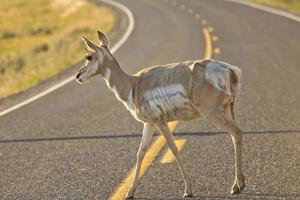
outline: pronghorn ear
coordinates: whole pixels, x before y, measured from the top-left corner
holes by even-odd
[[[103,45],[107,47],[109,47],[109,41],[106,35],[103,33],[99,31],[97,31],[99,40],[101,45]]]
[[[84,41],[87,47],[89,47],[91,49],[96,51],[98,49],[96,48],[100,48],[98,46],[84,36],[82,36],[82,38]]]

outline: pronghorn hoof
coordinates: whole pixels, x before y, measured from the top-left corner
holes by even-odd
[[[128,192],[126,195],[125,199],[134,199],[134,194],[132,192]]]
[[[231,191],[231,195],[238,194],[247,186],[243,183],[243,185],[239,186],[235,183],[232,187]]]
[[[188,198],[193,197],[193,194],[192,193],[188,194],[186,192],[183,196],[184,198]]]
[[[241,191],[247,186],[245,185],[241,185],[243,186],[239,187],[236,185],[235,184],[232,188],[231,193],[231,195],[233,195],[241,193]]]
[[[232,187],[230,194],[232,195],[237,194],[241,193],[240,192],[240,191],[237,185],[235,183]]]
[[[126,199],[134,199],[134,196],[126,196],[125,200]]]
[[[243,175],[242,174],[239,181],[235,180],[235,181],[232,187],[231,191],[231,195],[238,194],[246,187],[245,180]]]

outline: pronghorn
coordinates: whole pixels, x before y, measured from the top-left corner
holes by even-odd
[[[130,189],[126,196],[128,199],[133,197],[137,187],[141,165],[147,149],[150,145],[155,128],[157,128],[165,138],[171,150],[175,157],[180,170],[184,179],[185,187],[185,192],[184,197],[192,197],[192,188],[190,179],[185,169],[172,135],[167,124],[174,121],[184,121],[197,118],[207,118],[218,127],[229,133],[233,141],[235,152],[235,179],[231,190],[231,194],[236,194],[241,192],[245,187],[244,177],[242,173],[242,130],[235,125],[234,114],[234,105],[235,99],[240,87],[240,80],[241,72],[239,68],[221,61],[209,60],[201,60],[176,63],[151,67],[144,69],[133,75],[129,75],[122,71],[118,63],[109,50],[109,40],[102,32],[97,31],[100,42],[100,46],[95,44],[83,36],[83,40],[88,48],[85,57],[86,61],[76,76],[77,82],[82,83],[94,76],[98,74],[102,75],[107,85],[114,93],[117,99],[122,102],[136,119],[144,124],[143,132],[141,142],[137,154],[137,160],[134,179]]]

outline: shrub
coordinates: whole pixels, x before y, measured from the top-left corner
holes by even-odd
[[[36,28],[30,30],[30,35],[34,36],[39,35],[49,35],[53,33],[51,32],[53,32],[51,28],[45,27],[40,27]]]
[[[16,37],[16,33],[10,31],[6,31],[2,34],[1,38],[4,39],[12,39]]]
[[[34,48],[33,51],[34,53],[38,53],[47,52],[49,49],[49,45],[45,43],[42,44]]]

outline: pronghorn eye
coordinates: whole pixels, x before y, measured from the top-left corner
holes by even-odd
[[[91,55],[87,55],[85,56],[86,60],[91,61],[92,60],[92,56]]]

